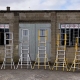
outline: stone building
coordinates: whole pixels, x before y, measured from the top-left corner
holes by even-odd
[[[48,42],[47,40],[48,45],[46,46],[48,46],[47,51],[49,58],[51,62],[54,62],[56,54],[56,40],[57,40],[56,38],[58,33],[59,33],[63,36],[61,37],[62,41],[61,45],[63,45],[63,43],[64,39],[63,34],[66,33],[68,37],[67,38],[67,45],[66,58],[67,58],[69,63],[71,63],[74,57],[75,49],[74,50],[75,39],[76,37],[80,37],[80,11],[78,10],[10,10],[10,7],[7,7],[7,10],[0,10],[0,63],[2,63],[4,56],[4,32],[7,31],[13,32],[13,42],[14,47],[13,49],[14,61],[17,62],[19,58],[20,52],[20,48],[21,34],[21,30],[24,29],[28,29],[29,31],[29,35],[30,39],[29,37],[30,47],[30,52],[32,60],[33,61],[35,61],[36,56],[37,52],[38,36],[37,37],[38,31],[38,29],[47,29],[48,31]],[[79,47],[80,45],[80,39],[79,41]]]

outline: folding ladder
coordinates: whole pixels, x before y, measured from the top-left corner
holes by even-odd
[[[20,50],[21,48],[21,52],[18,64],[16,68],[17,70],[19,66],[20,66],[22,70],[23,66],[26,66],[26,68],[29,68],[30,65],[32,69],[31,59],[29,49],[29,30],[27,29],[22,29],[22,35],[21,46]]]
[[[73,71],[75,71],[75,69],[80,69],[80,51],[78,47],[78,38],[76,38],[75,49],[75,56],[72,64],[69,70],[70,72],[73,68]]]
[[[57,38],[57,50],[56,59],[52,68],[52,71],[55,67],[57,71],[57,68],[62,67],[64,72],[64,68],[66,68],[68,72],[67,64],[66,59],[66,55],[65,57],[66,53],[66,34],[64,34],[64,39],[65,37],[64,42],[64,46],[60,46],[60,44],[59,44],[61,40],[60,39],[60,35],[58,33]]]
[[[5,49],[5,53],[3,63],[1,67],[2,70],[4,68],[5,70],[5,66],[11,66],[11,70],[14,66],[14,70],[15,68],[13,60],[13,33],[11,32],[6,32],[4,33],[4,37]]]
[[[34,62],[33,70],[35,66],[38,66],[38,69],[42,66],[46,69],[48,66],[50,70],[49,60],[48,62],[48,56],[46,51],[46,47],[48,36],[48,31],[45,29],[41,29],[39,30],[38,31],[38,52],[35,63]],[[43,62],[44,62],[44,64],[40,64]]]

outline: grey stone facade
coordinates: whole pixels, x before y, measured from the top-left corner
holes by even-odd
[[[59,31],[59,24],[62,23],[80,23],[80,11],[76,10],[71,11],[70,9],[70,11],[66,10],[67,11],[63,10],[52,10],[51,12],[51,10],[35,11],[36,10],[30,11],[32,10],[28,11],[11,11],[13,10],[9,11],[10,10],[6,11],[2,10],[4,11],[0,11],[0,24],[10,23],[9,24],[11,33],[12,32],[13,32],[14,38],[14,61],[16,62],[18,61],[19,53],[18,46],[19,48],[19,23],[22,22],[27,22],[32,23],[30,22],[37,23],[35,22],[39,23],[42,22],[42,23],[46,22],[50,22],[51,24],[51,53],[52,57],[51,58],[51,62],[54,62],[56,53],[56,38],[57,34]],[[68,62],[72,62],[72,61],[74,57],[74,47],[67,47],[66,57],[68,58]],[[0,46],[0,61],[2,64],[4,53],[4,46]]]

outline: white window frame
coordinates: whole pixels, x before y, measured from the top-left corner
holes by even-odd
[[[78,32],[77,37],[79,38],[79,43],[78,44],[80,46],[80,34],[79,33],[80,33],[80,24],[60,24],[59,29],[60,29],[60,33],[62,36],[61,29],[64,29],[65,30],[65,33],[64,34],[67,32],[67,28],[69,30],[69,45],[66,46],[74,46],[75,45],[75,39],[76,37],[75,37],[76,36],[74,32],[77,29],[78,31],[77,32]],[[73,43],[73,45],[71,45],[71,42],[70,41],[71,41],[71,35],[70,34],[71,34],[71,29],[73,29],[73,37],[74,39],[73,40],[74,41]],[[60,38],[62,42],[61,36]],[[62,45],[60,41],[60,44]],[[75,36],[74,35],[75,35]]]
[[[0,24],[0,29],[4,29],[4,33],[5,33],[5,29],[9,29],[9,24]],[[5,41],[4,39],[4,43],[5,45]]]

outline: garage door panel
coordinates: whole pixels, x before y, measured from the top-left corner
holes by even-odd
[[[51,39],[51,28],[50,30],[51,24],[49,23],[36,23],[38,24],[32,23],[34,24],[30,23],[20,23],[19,26],[19,42],[21,42],[22,34],[21,34],[23,29],[28,29],[29,31],[29,49],[32,62],[33,60],[34,62],[38,53],[38,30],[43,29],[47,30],[48,32],[48,33],[47,36],[48,34],[47,45],[46,43],[47,47],[47,53],[50,60],[51,52],[51,43],[50,45]],[[19,56],[21,53],[21,43],[19,43]],[[43,33],[40,34],[44,35],[44,31]],[[44,40],[44,38],[40,38],[43,40]],[[44,53],[42,51],[39,53]],[[24,34],[27,34],[25,31]],[[25,42],[25,37],[24,40]],[[42,56],[44,55],[39,55]],[[41,49],[42,49],[42,48],[41,47]]]

